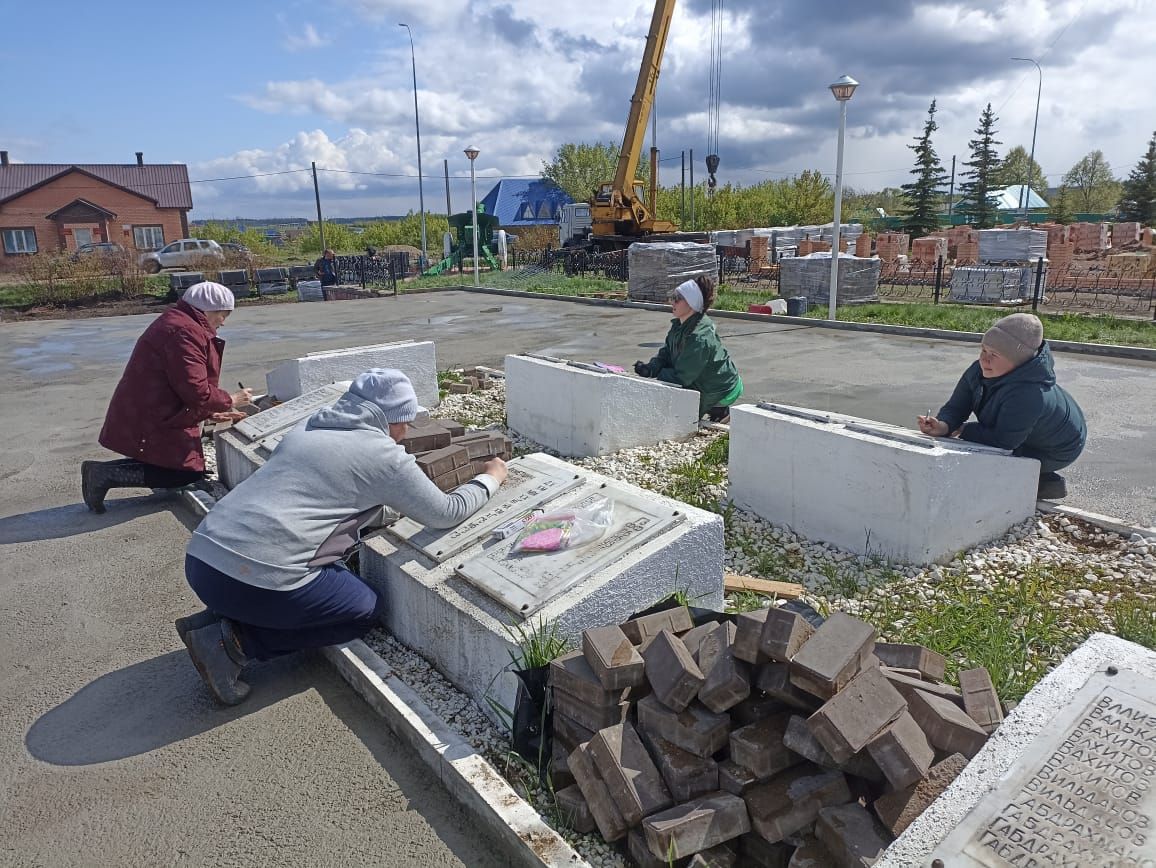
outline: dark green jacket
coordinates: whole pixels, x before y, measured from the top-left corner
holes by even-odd
[[[681,322],[674,317],[664,345],[648,364],[652,376],[665,382],[677,384],[700,392],[700,416],[719,404],[741,385],[739,375],[710,318],[700,312]]]
[[[1087,430],[1082,411],[1074,399],[1056,383],[1050,346],[1045,342],[1036,356],[1002,377],[985,379],[977,360],[964,372],[948,402],[940,410],[938,416],[952,432],[962,425],[961,439],[1011,450],[1016,454],[1040,459],[1045,471],[1055,470],[1068,465],[1078,457],[1085,445]],[[978,421],[964,423],[973,412]]]

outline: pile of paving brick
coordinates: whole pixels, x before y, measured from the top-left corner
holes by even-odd
[[[625,839],[629,854],[639,866],[850,866],[868,865],[950,784],[1003,719],[1003,711],[986,669],[960,672],[962,692],[943,683],[946,659],[922,646],[877,643],[874,627],[838,612],[816,628],[800,613],[777,607],[694,625],[690,609],[678,607],[583,632],[582,647],[550,664],[554,714],[552,778],[561,815],[578,832],[598,831],[607,842]]]
[[[471,480],[476,475],[483,472],[485,464],[495,456],[509,461],[512,456],[512,443],[506,435],[496,431],[466,432],[465,427],[451,420],[437,418],[419,426],[410,426],[406,435],[399,443],[407,452],[415,455],[418,468],[443,491],[448,491]]]
[[[489,375],[485,370],[475,368],[465,370],[460,381],[448,383],[447,389],[450,394],[470,394],[475,391],[488,389],[492,386],[492,381]]]

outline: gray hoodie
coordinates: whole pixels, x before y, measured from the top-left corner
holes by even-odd
[[[480,508],[498,488],[498,481],[484,473],[449,493],[442,493],[417,467],[416,460],[390,437],[384,415],[377,405],[347,393],[331,407],[322,409],[287,434],[265,464],[215,505],[193,533],[186,553],[237,580],[257,587],[285,591],[301,587],[316,577],[321,568],[338,560],[356,542],[359,528],[384,504],[428,527],[445,528],[456,526]]]

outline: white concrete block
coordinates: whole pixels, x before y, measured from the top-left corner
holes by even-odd
[[[948,562],[960,551],[1004,534],[1010,527],[1034,514],[1039,465],[1034,459],[1014,458],[1006,451],[953,439],[925,437],[916,431],[848,416],[769,404],[732,407],[729,462],[730,497],[739,505],[778,525],[784,525],[810,539],[827,542],[851,552],[913,563]]]
[[[511,429],[566,456],[585,457],[609,454],[625,448],[653,445],[662,441],[687,437],[697,429],[699,393],[653,380],[593,370],[564,361],[521,355],[508,355],[505,360],[507,421]]]
[[[328,383],[352,380],[365,371],[376,367],[398,369],[408,376],[414,387],[420,404],[428,408],[436,407],[439,402],[435,347],[432,341],[399,341],[389,343],[313,353],[301,358],[285,361],[267,374],[267,392],[283,401],[296,397]]]
[[[721,609],[723,600],[723,523],[721,517],[624,483],[614,482],[621,489],[678,511],[679,522],[632,548],[524,619],[456,574],[457,566],[483,553],[493,542],[486,536],[440,563],[386,530],[368,539],[361,552],[361,575],[384,596],[384,624],[400,641],[422,654],[496,721],[500,721],[487,699],[513,710],[517,681],[510,672],[510,653],[517,651],[511,625],[552,624],[578,648],[582,629],[619,622],[682,589],[697,606]],[[510,462],[511,469],[535,462],[580,475],[580,484],[547,503],[547,510],[575,503],[600,490],[606,478],[541,453]],[[550,571],[552,554],[525,556],[542,559],[543,571]]]

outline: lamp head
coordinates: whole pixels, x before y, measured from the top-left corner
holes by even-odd
[[[466,148],[464,152],[468,159],[472,162],[477,158],[480,153],[479,149],[473,146],[471,146]]]
[[[828,86],[836,100],[842,102],[850,100],[859,83],[849,76],[843,75],[835,82]]]

